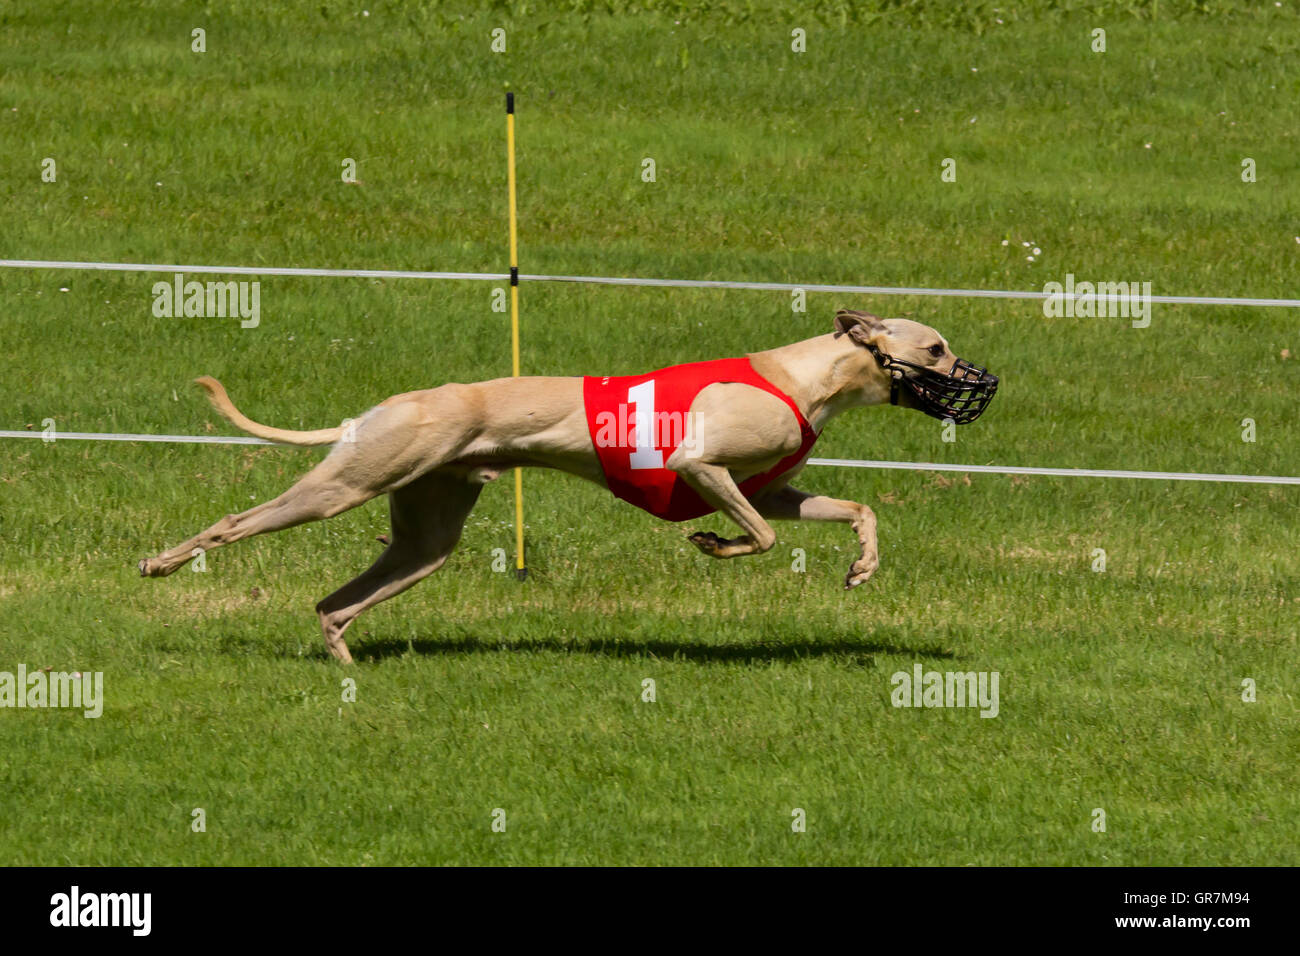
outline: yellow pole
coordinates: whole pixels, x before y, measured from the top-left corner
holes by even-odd
[[[512,91],[506,93],[507,121],[510,285],[511,309],[512,373],[514,377],[520,377],[520,337],[519,330],[516,190],[514,123],[514,99]],[[522,469],[516,467],[515,477],[516,577],[522,581],[528,576],[525,561],[522,477]]]

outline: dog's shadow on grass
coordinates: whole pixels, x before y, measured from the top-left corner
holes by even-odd
[[[705,664],[720,663],[761,663],[818,659],[832,659],[855,666],[873,667],[876,654],[917,658],[950,659],[955,658],[954,652],[932,644],[903,645],[878,641],[865,637],[833,637],[821,640],[731,642],[718,644],[694,643],[687,640],[665,640],[623,635],[604,635],[567,639],[547,637],[512,638],[464,635],[444,638],[417,638],[409,641],[381,638],[363,638],[351,647],[357,662],[380,661],[413,653],[421,656],[517,653],[580,654],[618,658],[642,658],[658,660],[681,660]]]

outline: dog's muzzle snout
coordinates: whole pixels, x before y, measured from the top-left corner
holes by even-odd
[[[897,405],[901,388],[906,388],[919,408],[930,416],[943,420],[951,420],[956,424],[966,424],[974,421],[982,414],[996,392],[999,380],[985,369],[958,358],[948,372],[942,372],[897,359],[873,349],[873,353],[882,367],[889,371],[892,377],[891,404]]]

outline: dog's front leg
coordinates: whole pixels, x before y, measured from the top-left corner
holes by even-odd
[[[765,552],[774,545],[776,538],[775,532],[739,490],[727,468],[695,459],[676,460],[676,454],[667,464],[707,502],[739,525],[745,534],[735,539],[724,539],[711,532],[691,534],[688,539],[706,554],[719,558],[727,558]]]
[[[778,520],[834,521],[849,523],[857,534],[861,545],[861,555],[851,566],[845,580],[845,589],[851,589],[865,583],[875,572],[879,565],[876,516],[868,506],[851,501],[811,495],[787,486],[762,496],[757,502],[758,510],[766,517]]]

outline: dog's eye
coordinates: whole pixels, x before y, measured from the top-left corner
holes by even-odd
[[[945,350],[943,345],[937,344],[932,346],[928,349],[929,353],[934,357],[938,358],[943,356]]]

